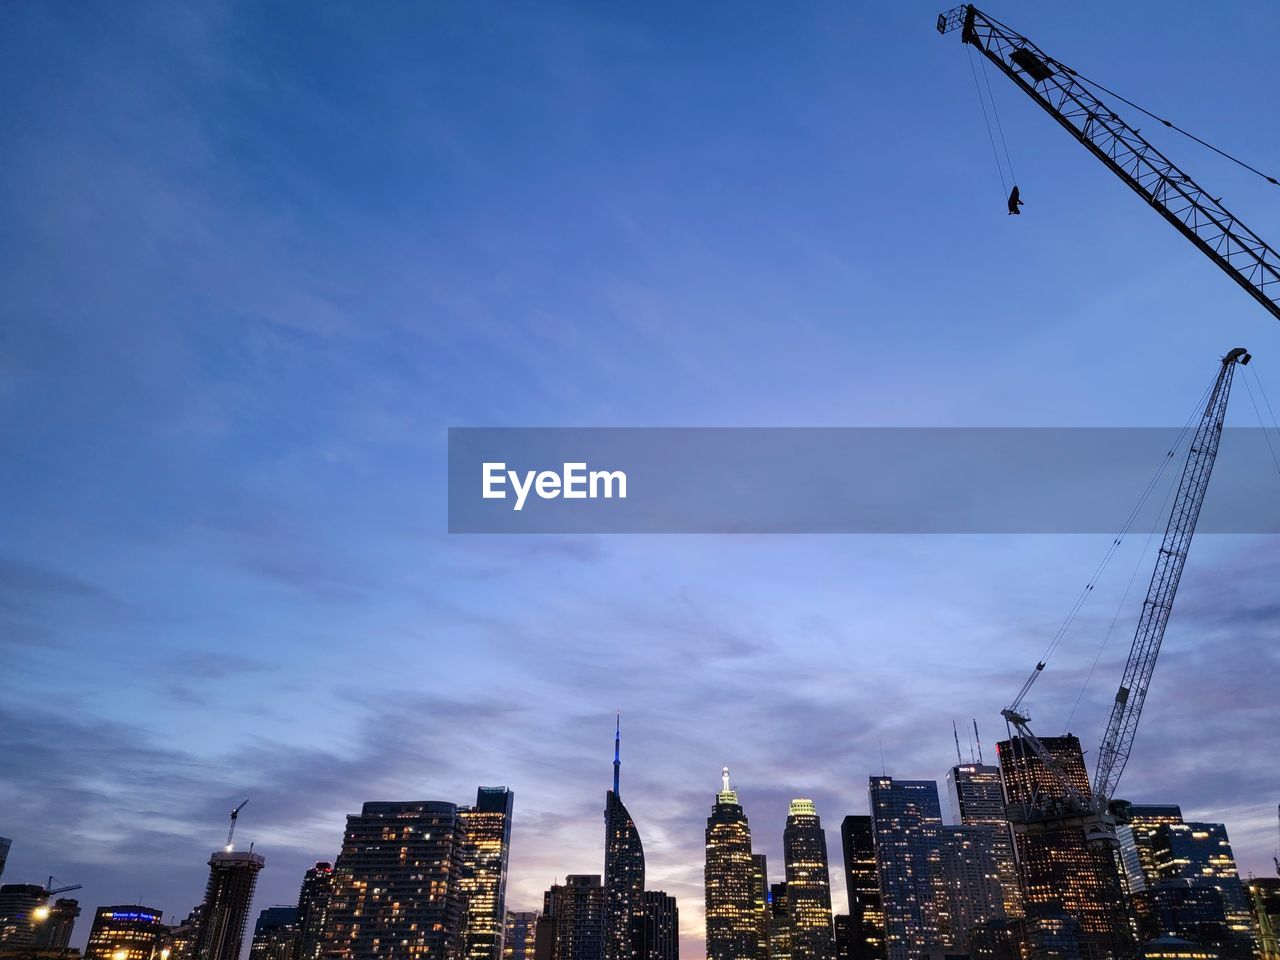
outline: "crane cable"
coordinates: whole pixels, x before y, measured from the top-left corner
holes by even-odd
[[[1056,61],[1057,65],[1085,84],[1095,87],[1130,106],[1167,127],[1185,136],[1260,177],[1271,184],[1280,186],[1280,180],[1267,174],[1241,159],[1225,151],[1119,94],[1100,83],[1084,76],[1075,70]]]
[[[1261,380],[1256,371],[1252,371],[1262,396],[1266,408],[1272,419],[1272,423],[1270,427],[1265,421],[1252,388],[1249,384],[1248,375],[1242,378],[1262,431],[1265,441],[1278,475],[1280,475],[1280,456],[1272,442],[1270,430],[1273,426],[1280,434],[1280,424],[1277,424],[1275,414],[1271,407]]]
[[[1171,446],[1126,518],[1119,534],[1114,538],[1092,575],[1071,607],[1012,704],[1011,709],[1017,709],[1042,671],[1069,631],[1077,616],[1094,589],[1099,579],[1117,553],[1123,541],[1134,525],[1147,501],[1190,432],[1193,425],[1202,412],[1214,385],[1210,384],[1205,390]]]
[[[1002,199],[1009,194],[1009,187],[1005,180],[1003,168],[1001,165],[999,153],[996,146],[991,124],[981,86],[978,80],[976,68],[974,66],[974,54],[969,48],[969,65],[982,112],[989,140],[1002,186]],[[994,110],[994,100],[992,105]]]

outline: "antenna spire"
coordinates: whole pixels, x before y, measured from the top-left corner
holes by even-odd
[[[618,711],[616,716],[615,739],[615,750],[613,764],[613,792],[616,797],[620,797],[620,711]]]
[[[974,739],[977,746],[978,756],[978,764],[984,764],[983,760],[982,749],[976,718],[973,718]]]
[[[955,722],[953,719],[953,736],[955,743],[957,758],[957,764],[962,766],[963,762],[960,746],[958,738],[958,730]]]

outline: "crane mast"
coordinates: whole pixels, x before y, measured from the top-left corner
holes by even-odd
[[[1224,357],[1189,449],[1122,678],[1098,755],[1093,787],[1098,808],[1105,811],[1128,761],[1147,692],[1218,451],[1230,389],[1236,364],[1247,364],[1251,358],[1244,348],[1235,348]]]
[[[969,3],[940,14],[936,25],[941,34],[961,28],[963,42],[973,45],[1113,172],[1263,306],[1274,317],[1280,320],[1280,255],[1217,200],[1163,154],[1091,91],[1075,71],[1044,53],[1035,43],[985,14]]]

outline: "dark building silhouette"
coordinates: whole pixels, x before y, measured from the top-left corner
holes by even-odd
[[[323,933],[328,918],[330,901],[333,892],[334,868],[332,862],[320,861],[306,871],[300,890],[297,908],[297,922],[299,937],[298,960],[319,960],[323,942]]]
[[[788,912],[786,883],[784,881],[770,885],[769,892],[769,929],[768,960],[790,960],[792,949],[792,923]]]
[[[266,864],[263,856],[252,852],[219,851],[213,854],[208,862],[210,869],[194,950],[195,960],[240,960],[241,952],[257,876]]]
[[[382,960],[389,956],[454,960],[460,950],[464,915],[459,879],[464,834],[456,806],[446,801],[365,802],[360,813],[348,815],[342,847],[334,867],[333,889],[321,956],[338,960]]]
[[[833,924],[836,954],[837,960],[850,960],[852,945],[852,928],[851,919],[848,914],[838,914],[833,916]]]
[[[1132,904],[1140,944],[1173,937],[1194,944],[1227,960],[1249,960],[1253,953],[1251,940],[1234,934],[1228,924],[1222,896],[1213,886],[1198,885],[1186,880],[1158,880],[1132,896]]]
[[[722,789],[717,795],[706,827],[704,876],[707,960],[756,960],[759,956],[759,922],[755,906],[754,871],[749,824],[735,792],[730,785],[728,767],[722,771]]]
[[[1023,738],[1015,737],[997,745],[1009,814],[1014,830],[1029,945],[1033,956],[1048,955],[1056,951],[1076,949],[1085,957],[1103,959],[1132,957],[1134,948],[1116,850],[1087,842],[1083,818],[1070,816],[1074,804],[1055,771],[1046,767]],[[1092,792],[1079,740],[1071,735],[1041,738],[1045,750],[1076,791],[1087,798]]]
[[[200,919],[203,905],[198,905],[192,909],[184,920],[169,929],[167,936],[167,946],[170,951],[169,960],[193,960],[195,953],[195,945],[200,926]]]
[[[676,899],[662,891],[645,891],[643,895],[643,911],[639,955],[644,960],[679,960],[679,928],[678,911]]]
[[[606,935],[604,889],[599,875],[568,875],[564,884],[552,886],[544,895],[544,908],[537,927],[535,953],[538,960],[604,960]]]
[[[67,950],[74,928],[75,922],[82,912],[76,899],[60,898],[46,911],[41,911],[43,919],[37,926],[33,946],[36,951],[48,951],[59,952]]]
[[[299,912],[296,906],[272,906],[261,911],[255,925],[249,956],[249,960],[297,960],[300,943]]]
[[[615,750],[613,764],[613,788],[606,793],[604,886],[606,935],[605,960],[634,960],[640,953],[639,939],[644,918],[645,859],[640,836],[633,820],[620,796],[620,716],[615,731]]]
[[[96,911],[84,955],[85,960],[155,960],[168,941],[169,930],[163,923],[161,911],[137,905],[101,906]]]
[[[8,855],[11,848],[12,841],[8,838],[0,837],[0,876],[3,876],[4,871]]]
[[[540,915],[535,912],[512,912],[508,911],[506,915],[504,937],[504,960],[535,960],[537,923]]]
[[[462,852],[460,864],[460,890],[466,910],[464,949],[465,960],[501,960],[505,920],[505,895],[510,845],[513,804],[513,793],[504,786],[482,787],[478,789],[475,806],[458,810],[462,832]]]
[[[784,846],[787,893],[787,911],[791,921],[791,955],[794,960],[835,960],[835,947],[832,918],[826,838],[815,805],[809,799],[796,799],[791,802],[784,832]]]
[[[884,944],[884,921],[876,862],[872,821],[870,816],[849,815],[845,817],[841,826],[842,850],[850,920],[850,960],[882,960]]]
[[[1236,864],[1225,826],[1220,823],[1191,822],[1187,823],[1162,823],[1152,833],[1151,844],[1156,874],[1160,881],[1182,880],[1215,890],[1221,896],[1228,925],[1236,936],[1251,940],[1255,934],[1252,912]]]
[[[48,895],[44,886],[36,884],[0,884],[0,950],[10,950],[33,947],[39,920],[39,912],[47,904]]]
[[[765,854],[757,853],[752,855],[753,871],[752,879],[753,891],[753,907],[756,921],[757,939],[757,956],[763,959],[769,957],[770,923],[769,889],[767,859]]]

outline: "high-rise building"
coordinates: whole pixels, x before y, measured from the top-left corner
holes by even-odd
[[[540,915],[536,912],[514,912],[508,911],[506,915],[504,937],[504,960],[535,960],[537,922]]]
[[[1158,880],[1155,867],[1153,840],[1156,829],[1164,823],[1179,824],[1184,822],[1178,805],[1143,805],[1133,804],[1128,806],[1124,823],[1117,825],[1117,835],[1120,842],[1121,859],[1127,885],[1131,894],[1141,891]]]
[[[33,946],[36,951],[48,951],[59,952],[67,950],[73,931],[75,922],[82,912],[76,899],[59,898],[54,904],[39,912],[44,917],[36,929]]]
[[[1247,889],[1254,912],[1254,918],[1262,960],[1280,960],[1280,878],[1250,878],[1247,884]]]
[[[194,951],[196,960],[239,960],[257,876],[266,864],[263,856],[252,852],[220,851],[213,853],[208,863],[210,870]]]
[[[770,896],[768,876],[767,857],[762,853],[752,853],[753,873],[752,877],[753,893],[753,907],[756,919],[757,939],[757,956],[763,960],[769,956],[770,924]]]
[[[769,925],[769,948],[767,956],[768,960],[791,960],[792,952],[791,942],[792,926],[791,919],[788,913],[786,883],[785,881],[770,885],[769,892],[770,916]]]
[[[1251,960],[1253,953],[1251,941],[1232,932],[1228,924],[1222,896],[1213,886],[1198,885],[1186,880],[1157,880],[1134,894],[1131,901],[1140,945],[1171,937],[1183,940],[1211,952],[1223,960]]]
[[[644,900],[645,862],[643,848],[637,828],[620,795],[620,715],[615,730],[615,748],[613,764],[613,788],[606,793],[604,886],[606,935],[605,960],[635,960],[640,950],[639,938],[644,920]]]
[[[44,886],[36,884],[0,884],[0,950],[10,950],[33,947],[37,928],[49,896]]]
[[[837,960],[850,960],[853,939],[851,919],[848,914],[835,914],[833,918],[833,925]]]
[[[787,910],[792,922],[792,960],[835,960],[835,951],[826,838],[815,805],[811,799],[792,799],[784,831],[784,847],[787,890]]]
[[[462,830],[462,845],[460,867],[460,890],[466,910],[466,929],[464,943],[464,960],[501,960],[505,917],[505,894],[512,822],[513,794],[506,786],[482,787],[478,789],[475,807],[460,809],[458,815]]]
[[[988,824],[938,826],[938,862],[934,888],[939,899],[937,909],[940,938],[950,954],[970,954],[974,931],[1005,919],[1005,893],[999,869],[999,828]]]
[[[0,876],[3,875],[8,855],[11,848],[11,839],[0,836]]]
[[[705,868],[704,872],[706,931],[707,960],[757,960],[759,944],[758,920],[755,907],[754,872],[749,824],[737,795],[730,785],[729,772],[726,766],[722,773],[722,789],[717,795],[705,832]]]
[[[170,928],[167,935],[166,944],[170,952],[169,960],[194,960],[196,939],[199,933],[202,904],[193,908],[182,922]]]
[[[938,913],[938,892],[934,884],[939,868],[938,830],[942,825],[937,785],[934,781],[908,781],[882,776],[870,778],[869,791],[877,870],[884,915],[885,955],[888,960],[916,960],[940,949],[943,942]]]
[[[994,854],[1002,891],[1003,909],[1005,916],[1015,918],[1022,915],[1021,901],[1011,828],[1006,815],[1003,787],[999,767],[980,764],[959,764],[949,769],[946,778],[954,823],[970,826],[977,825],[989,826],[993,829]]]
[[[297,960],[300,943],[299,912],[297,906],[274,906],[262,910],[255,924],[251,946],[249,960]]]
[[[539,960],[604,960],[606,935],[604,889],[599,875],[568,875],[564,884],[552,886],[544,896],[544,908],[538,923],[536,938],[536,955]]]
[[[1132,956],[1134,948],[1116,851],[1105,845],[1090,844],[1085,835],[1086,819],[1079,813],[1063,783],[1064,778],[1079,796],[1091,797],[1091,787],[1078,738],[1070,734],[1040,739],[1056,770],[1046,766],[1021,736],[998,743],[1000,765],[1019,866],[1028,942],[1034,957],[1066,949],[1079,950],[1084,957],[1105,960]]]
[[[844,868],[850,915],[850,960],[883,960],[884,937],[883,933],[884,923],[876,861],[872,820],[870,816],[849,815],[842,820],[841,833]]]
[[[319,960],[323,942],[323,933],[328,917],[330,900],[333,890],[334,872],[333,863],[326,861],[319,861],[305,872],[299,895],[297,910],[297,923],[299,935],[298,960]]]
[[[1161,880],[1182,879],[1200,886],[1213,887],[1222,898],[1228,925],[1236,936],[1252,939],[1254,935],[1252,912],[1240,878],[1225,826],[1219,823],[1163,823],[1155,829],[1151,842],[1156,875]]]
[[[100,906],[96,911],[84,955],[85,960],[157,960],[166,944],[169,931],[162,921],[162,911],[136,905]]]
[[[334,867],[333,888],[321,956],[333,960],[384,960],[388,957],[454,960],[460,951],[464,914],[459,879],[464,834],[456,805],[438,801],[365,802],[360,813],[348,815],[342,847]]]
[[[643,895],[643,915],[639,951],[640,960],[679,960],[679,932],[678,911],[676,899],[662,891],[645,891]]]

